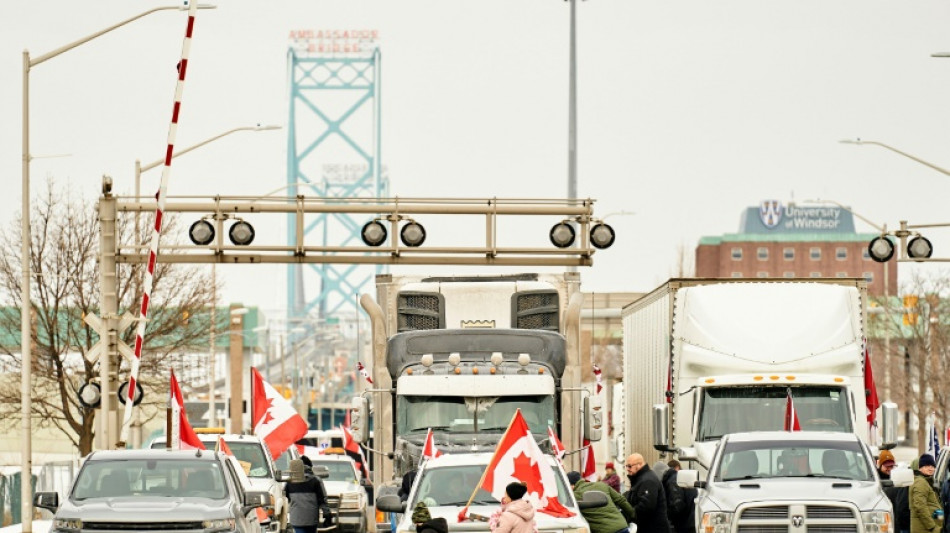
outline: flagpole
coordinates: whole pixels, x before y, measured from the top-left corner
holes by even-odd
[[[458,516],[458,522],[465,520],[467,513],[467,511],[479,489],[482,485],[487,475],[490,466],[495,463],[495,459],[499,450],[498,446],[496,444],[496,448],[480,479],[469,498],[465,506]],[[513,415],[505,432],[502,436],[499,442],[504,442],[511,428],[514,421],[521,411],[519,407]]]

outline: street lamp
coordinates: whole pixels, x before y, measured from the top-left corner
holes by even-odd
[[[934,164],[919,158],[913,155],[900,150],[884,143],[873,141],[867,141],[859,138],[854,140],[845,139],[838,142],[843,144],[866,145],[872,145],[879,146],[915,161],[939,172],[946,175],[950,176],[950,171]]]
[[[22,532],[32,533],[32,522],[29,518],[32,512],[32,485],[29,475],[31,468],[31,365],[31,326],[30,247],[31,243],[30,222],[30,171],[29,104],[30,73],[32,68],[83,44],[152,13],[167,10],[188,10],[187,6],[175,5],[156,7],[129,18],[35,58],[31,58],[29,51],[25,49],[22,54],[22,136],[21,245],[21,267],[22,271],[21,292],[21,410],[23,435],[21,452],[22,460],[21,511],[23,519]],[[108,390],[103,403],[104,412],[109,403]],[[198,9],[208,9],[217,7],[213,5],[198,5]]]

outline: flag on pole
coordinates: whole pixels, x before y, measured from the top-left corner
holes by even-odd
[[[435,446],[433,433],[430,427],[427,432],[426,438],[424,444],[422,454],[422,458],[427,459],[436,458],[442,455],[441,451]]]
[[[931,454],[935,459],[939,456],[940,447],[939,442],[938,432],[936,428],[936,420],[935,415],[931,414],[927,419],[927,441],[925,451],[925,453]]]
[[[864,384],[866,400],[867,418],[868,423],[872,425],[876,425],[876,412],[881,404],[876,388],[872,371],[869,354],[867,341],[865,338]]]
[[[230,448],[225,441],[223,437],[219,436],[217,443],[218,450],[228,456],[234,456],[234,455]]]
[[[596,464],[593,447],[588,439],[584,439],[583,442],[584,450],[582,451],[581,460],[582,476],[585,480],[593,482],[597,480]]]
[[[592,370],[595,377],[596,383],[596,394],[600,394],[603,388],[602,381],[602,370],[596,365],[592,365]]]
[[[784,431],[801,431],[800,422],[796,410],[795,410],[790,387],[787,391],[784,425]]]
[[[500,501],[505,494],[505,489],[508,484],[515,481],[524,482],[527,486],[526,498],[541,512],[557,517],[569,517],[575,515],[558,501],[558,489],[554,470],[541,451],[521,413],[518,409],[505,433],[497,445],[493,456],[486,470],[481,487],[490,493]],[[459,515],[460,520],[464,518],[468,508],[467,505]]]
[[[252,415],[251,424],[254,434],[262,438],[267,445],[274,459],[278,457],[299,439],[305,436],[308,430],[307,422],[299,415],[295,409],[272,385],[265,381],[259,372],[253,366],[251,370],[252,392]]]
[[[236,458],[230,448],[226,443],[223,437],[219,436],[217,440],[216,446],[219,451],[230,457]],[[271,521],[266,511],[260,507],[256,507],[255,510],[259,524],[267,524]],[[249,479],[247,484],[250,484]]]
[[[358,361],[357,364],[357,368],[360,375],[364,377],[367,382],[372,385],[373,381],[370,376],[368,372],[362,363]]]
[[[183,397],[179,384],[172,368],[170,379],[170,403],[173,413],[173,420],[177,420],[177,424],[173,424],[172,433],[168,438],[171,443],[173,448],[182,449],[206,449],[198,437],[189,422],[184,408]]]
[[[559,462],[561,462],[566,452],[566,449],[553,430],[549,425],[548,428],[548,436],[551,446],[553,455],[556,457]]]

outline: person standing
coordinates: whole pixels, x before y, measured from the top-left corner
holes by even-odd
[[[621,492],[621,480],[615,469],[615,466],[613,462],[607,462],[605,466],[605,475],[602,481],[614,490],[619,493]]]
[[[637,452],[626,457],[625,466],[631,489],[625,493],[626,499],[634,509],[634,522],[637,526],[637,533],[670,533],[671,529],[667,515],[666,499],[660,479],[656,475],[645,462],[643,456]]]
[[[591,533],[629,533],[628,523],[633,522],[634,514],[634,509],[626,499],[617,491],[605,483],[601,482],[591,482],[584,480],[579,472],[573,471],[567,474],[568,480],[572,487],[575,498],[579,501],[583,499],[583,494],[590,490],[602,491],[609,498],[606,506],[596,508],[582,509],[581,513],[589,524]]]
[[[502,500],[503,510],[492,529],[492,533],[534,533],[536,528],[534,520],[535,511],[530,501],[522,499],[527,492],[527,485],[522,482],[513,482],[506,486],[505,495]]]
[[[321,480],[311,473],[307,474],[307,468],[312,468],[312,461],[304,455],[301,459],[295,459],[290,461],[291,480],[286,483],[284,491],[289,502],[289,520],[296,533],[316,533],[321,512],[323,516],[322,528],[332,526],[332,517],[327,501],[325,489]]]
[[[885,494],[891,502],[894,512],[894,522],[897,533],[910,533],[910,510],[908,500],[908,487],[896,487],[892,486],[883,488]],[[893,454],[888,450],[884,450],[880,452],[877,468],[879,476],[881,480],[888,480],[891,478],[890,474],[896,464]]]
[[[663,475],[662,482],[667,500],[667,515],[670,523],[675,533],[695,533],[695,501],[698,495],[697,488],[682,488],[677,485],[677,475],[681,468],[680,462],[674,459],[669,461],[668,465],[669,469]]]
[[[913,483],[909,489],[909,497],[911,520],[910,533],[938,533],[942,527],[943,519],[943,510],[933,486],[933,475],[935,471],[936,463],[932,455],[926,453],[920,456],[917,469]]]

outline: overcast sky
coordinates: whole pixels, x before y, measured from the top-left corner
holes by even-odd
[[[809,0],[782,2],[767,0],[679,1],[591,0],[578,3],[579,171],[578,196],[595,198],[598,215],[628,210],[636,215],[609,218],[619,235],[614,248],[595,254],[595,267],[581,270],[586,290],[645,292],[671,275],[680,245],[691,255],[699,237],[737,231],[742,210],[763,200],[833,199],[878,223],[945,223],[950,178],[880,147],[840,145],[839,139],[859,137],[889,144],[950,169],[950,59],[931,58],[930,53],[950,50],[950,3],[945,1]],[[218,9],[198,12],[177,142],[183,148],[236,126],[288,122],[286,53],[291,29],[377,28],[383,57],[382,120],[383,164],[388,167],[392,192],[401,196],[562,197],[567,195],[568,3],[561,0],[220,0]],[[38,195],[48,175],[91,199],[98,193],[101,174],[111,174],[120,193],[132,192],[134,160],[150,162],[163,156],[186,14],[166,11],[152,15],[35,67],[31,77],[32,188]],[[0,222],[8,225],[20,208],[21,50],[39,55],[161,3],[149,0],[33,0],[6,3],[0,26],[0,168],[6,193],[0,196]],[[286,132],[238,133],[174,161],[168,193],[172,195],[265,194],[286,183]],[[285,306],[284,266],[245,266],[220,268],[227,289],[223,299],[276,310]],[[257,224],[258,238],[283,244],[282,226]],[[950,257],[950,233],[930,232],[938,256]],[[144,175],[143,189],[155,191],[161,172],[160,167]]]

